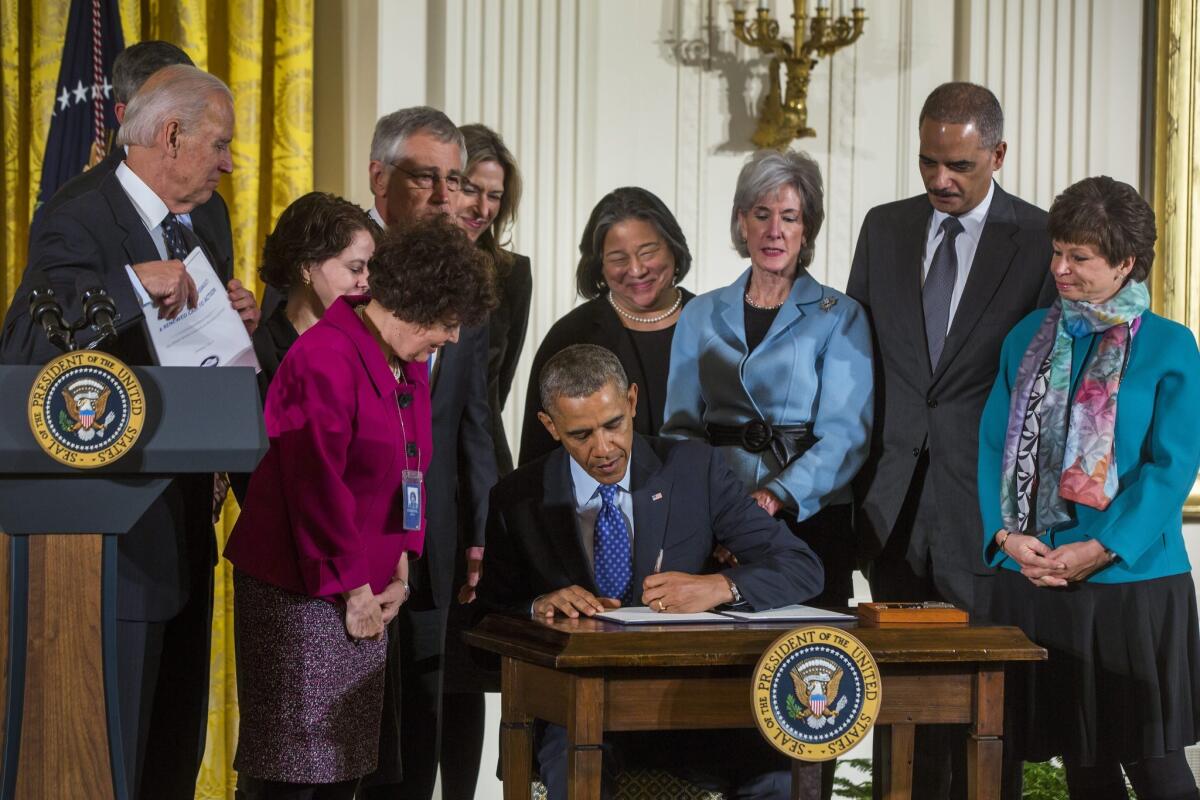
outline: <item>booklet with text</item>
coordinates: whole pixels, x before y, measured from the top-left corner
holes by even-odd
[[[158,319],[151,301],[130,269],[130,274],[143,305],[146,324],[158,364],[162,366],[247,366],[259,368],[250,337],[237,311],[230,305],[225,287],[201,249],[196,246],[183,263],[198,289],[197,308],[184,310],[171,320]]]

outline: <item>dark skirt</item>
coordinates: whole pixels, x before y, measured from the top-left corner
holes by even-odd
[[[994,591],[992,620],[997,624],[1015,624],[1034,642],[1048,650],[1046,662],[1009,666],[1006,683],[1005,748],[1023,760],[1044,761],[1053,756],[1068,756],[1085,766],[1130,762],[1175,752],[1200,740],[1200,632],[1194,582],[1190,574],[1119,584],[1081,582],[1064,589],[1038,588],[1017,572],[1001,568]]]
[[[821,560],[824,570],[824,587],[821,594],[807,601],[808,605],[829,608],[846,607],[853,592],[852,577],[855,568],[854,551],[854,536],[852,526],[852,508],[848,503],[823,507],[817,513],[802,521],[796,520],[794,511],[783,510],[776,516],[785,522],[794,535],[803,540]]]
[[[374,770],[377,764],[387,641],[352,640],[345,630],[342,609],[326,601],[293,594],[234,570],[234,611],[240,736],[233,765],[237,771],[257,779],[309,784],[332,783],[358,778]]]

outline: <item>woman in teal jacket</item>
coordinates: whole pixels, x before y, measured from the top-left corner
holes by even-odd
[[[1155,234],[1154,212],[1131,186],[1100,176],[1070,186],[1051,206],[1048,227],[1055,248],[1051,268],[1061,298],[1049,309],[1036,311],[1017,325],[1005,340],[1000,371],[981,420],[979,474],[984,560],[1000,569],[991,616],[996,623],[1016,625],[1050,653],[1047,662],[1012,670],[1006,692],[1006,755],[1037,762],[1061,755],[1072,797],[1126,798],[1122,766],[1140,798],[1200,798],[1183,751],[1200,738],[1200,634],[1194,585],[1182,535],[1182,508],[1200,467],[1200,355],[1191,331],[1148,311],[1149,295],[1144,283],[1153,262]]]
[[[822,181],[818,166],[806,153],[759,151],[748,160],[738,178],[731,217],[731,234],[737,253],[750,259],[750,267],[731,285],[696,297],[681,313],[672,346],[663,435],[701,439],[721,448],[728,464],[764,510],[779,517],[820,556],[825,568],[825,591],[811,602],[816,605],[846,606],[852,591],[853,554],[849,483],[866,458],[873,407],[873,368],[868,318],[858,302],[816,281],[807,271],[824,217]]]

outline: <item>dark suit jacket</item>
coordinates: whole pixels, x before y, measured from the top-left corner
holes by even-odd
[[[214,192],[209,200],[192,211],[191,216],[195,232],[206,244],[215,270],[225,283],[233,277],[233,250],[230,218],[226,204],[218,192]],[[87,192],[98,188],[105,178],[114,172],[126,155],[124,148],[114,146],[109,154],[92,168],[76,176],[59,188],[52,198],[40,208],[36,214],[30,237],[31,242],[36,239],[41,221],[67,202]]]
[[[420,572],[414,587],[414,608],[433,606],[446,608],[454,594],[453,581],[455,562],[464,556],[459,551],[459,503],[471,511],[471,519],[463,521],[467,540],[464,546],[483,546],[488,493],[496,482],[497,474],[491,432],[491,415],[487,400],[487,372],[488,336],[486,327],[462,328],[458,343],[447,344],[439,353],[432,377],[433,429],[433,454],[426,477],[428,522],[426,528],[425,553],[415,566]]]
[[[266,395],[273,377],[287,353],[299,336],[286,314],[286,304],[278,306],[269,316],[265,317],[252,336],[252,342],[261,370],[258,375],[258,380],[261,398],[265,406]]]
[[[82,315],[75,284],[79,274],[96,274],[116,302],[118,340],[105,349],[130,365],[154,365],[139,303],[125,271],[125,265],[159,259],[158,251],[136,210],[114,175],[109,175],[94,189],[58,206],[39,223],[37,236],[31,243],[29,264],[5,320],[0,346],[0,359],[5,363],[43,364],[58,353],[29,319],[27,304],[30,276],[36,272],[46,275],[70,320]],[[118,616],[127,620],[160,621],[171,618],[182,608],[192,587],[214,563],[215,549],[211,519],[212,475],[196,475],[175,479],[130,532],[119,539]]]
[[[630,337],[606,298],[601,296],[580,305],[562,317],[550,328],[537,351],[531,368],[529,386],[526,396],[518,463],[524,464],[557,449],[559,445],[549,434],[536,416],[541,408],[537,377],[545,363],[562,349],[573,344],[595,344],[613,351],[625,370],[630,382],[645,388],[647,378]],[[649,404],[650,392],[639,391],[634,424],[635,432],[647,436],[657,436],[659,431],[653,428],[652,419],[663,419],[663,408],[659,407],[656,414],[651,415]],[[696,296],[681,287],[684,306]],[[655,376],[665,390],[667,375]],[[659,401],[665,404],[665,391],[659,393]]]
[[[261,404],[265,408],[267,394],[272,380],[288,351],[298,338],[298,334],[286,316],[286,304],[277,305],[273,313],[265,317],[252,336],[252,343],[261,369],[257,377]],[[251,475],[247,473],[229,473],[231,488],[240,506],[244,506]]]
[[[639,588],[654,568],[660,549],[663,553],[662,571],[706,572],[715,543],[724,545],[739,558],[739,566],[721,570],[734,581],[745,600],[756,610],[803,602],[821,592],[824,572],[815,554],[782,523],[760,509],[726,465],[718,452],[703,442],[671,440],[634,435],[630,480],[634,529],[633,586]],[[532,601],[540,595],[576,584],[596,594],[593,570],[581,540],[568,454],[560,447],[552,453],[520,467],[492,490],[483,574],[478,591],[482,611],[529,615]]]
[[[870,455],[855,481],[860,556],[877,557],[893,530],[923,448],[929,451],[928,481],[932,481],[937,503],[937,523],[930,543],[955,563],[980,575],[988,571],[978,553],[981,530],[976,481],[979,420],[998,368],[1001,343],[1011,328],[1034,308],[1050,304],[1056,292],[1048,271],[1052,248],[1046,229],[1046,212],[1004,192],[997,184],[985,225],[936,371],[931,372],[925,334],[921,291],[923,255],[932,208],[925,194],[869,210],[862,227],[846,292],[865,307],[871,319],[875,357],[876,405]]]
[[[501,414],[509,395],[528,327],[532,290],[531,262],[527,256],[514,255],[512,264],[499,281],[500,305],[489,315],[488,400],[492,415],[492,431],[499,474],[506,475],[514,469],[513,457],[503,425]]]

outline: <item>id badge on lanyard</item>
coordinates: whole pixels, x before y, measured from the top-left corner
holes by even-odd
[[[423,489],[423,473],[419,470],[404,470],[402,474],[404,503],[403,504],[403,520],[402,525],[405,530],[420,530],[422,522],[422,508],[421,497]]]
[[[416,444],[408,441],[404,423],[403,409],[412,403],[412,395],[402,391],[397,397],[397,406],[402,436],[402,445],[405,458],[417,458],[417,469],[405,469],[402,473],[402,486],[403,508],[402,529],[410,531],[417,531],[421,529],[423,520],[422,509],[423,475],[419,450]],[[401,380],[398,374],[396,380]]]

